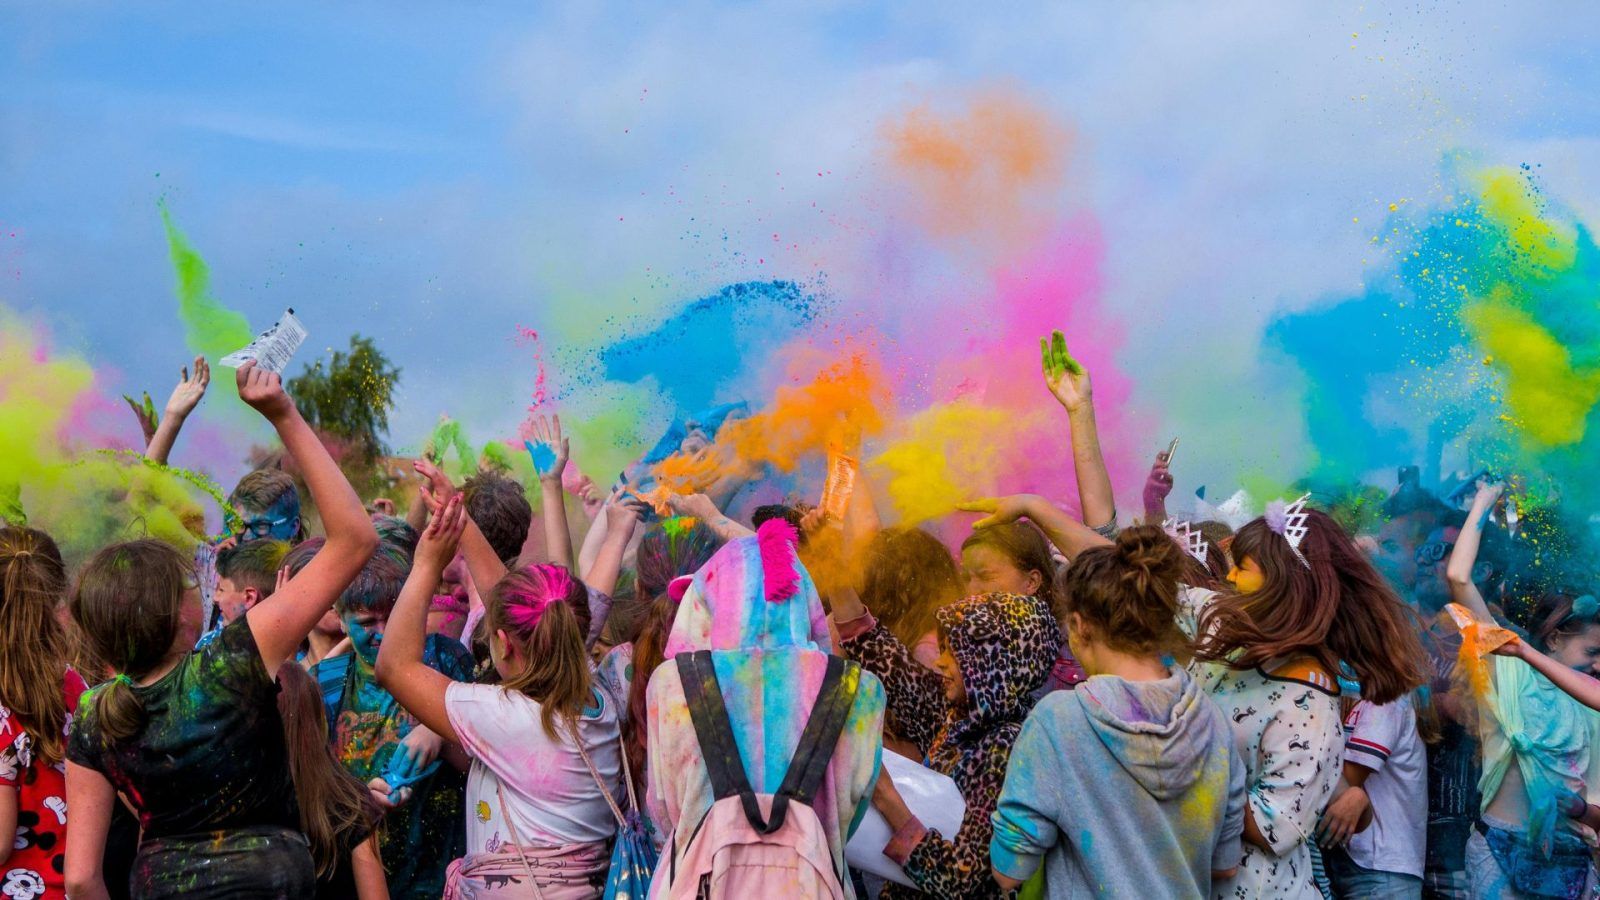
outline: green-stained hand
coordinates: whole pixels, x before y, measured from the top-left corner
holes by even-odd
[[[1052,393],[1069,413],[1089,407],[1092,401],[1092,389],[1089,373],[1068,351],[1063,331],[1055,330],[1051,336],[1040,340],[1043,372],[1046,383]]]

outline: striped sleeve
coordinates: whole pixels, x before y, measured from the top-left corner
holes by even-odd
[[[1391,756],[1391,749],[1401,737],[1402,723],[1399,717],[1411,714],[1410,704],[1403,698],[1393,703],[1379,705],[1363,700],[1352,709],[1346,721],[1346,743],[1345,760],[1375,771],[1381,770]]]

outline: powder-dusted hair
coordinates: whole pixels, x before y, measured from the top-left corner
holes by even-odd
[[[1038,572],[1040,584],[1037,594],[1060,620],[1064,616],[1061,601],[1056,589],[1056,564],[1050,550],[1049,541],[1038,527],[1028,521],[1016,521],[975,530],[960,546],[963,551],[972,547],[983,546],[991,548],[1003,555],[1023,573]]]
[[[1197,630],[1196,658],[1249,669],[1274,660],[1308,655],[1332,675],[1344,661],[1355,671],[1364,698],[1379,704],[1392,702],[1426,681],[1427,670],[1415,620],[1392,588],[1332,518],[1319,510],[1309,509],[1306,521],[1307,530],[1299,548],[1306,562],[1294,553],[1285,537],[1269,528],[1264,518],[1255,519],[1238,530],[1230,547],[1234,561],[1252,560],[1262,569],[1264,584],[1256,593],[1221,595],[1207,607]]]
[[[55,612],[66,591],[66,574],[59,549],[50,535],[32,528],[0,526],[0,649],[0,707],[6,708],[30,739],[36,759],[44,766],[58,765],[64,757],[63,735],[67,718],[62,686],[70,644]]]
[[[263,512],[269,509],[287,494],[294,494],[298,512],[298,496],[292,476],[279,469],[257,469],[247,474],[242,478],[228,498],[229,505],[256,512]]]
[[[135,680],[155,669],[166,658],[178,633],[185,592],[195,581],[193,560],[169,544],[153,539],[143,539],[105,547],[89,559],[80,572],[70,600],[70,611],[92,653],[119,674]],[[94,690],[94,711],[107,743],[128,739],[143,726],[146,711],[125,679],[114,679]]]
[[[228,578],[239,588],[250,587],[255,588],[263,599],[269,597],[275,589],[277,573],[290,549],[288,543],[272,539],[259,539],[242,542],[219,552],[217,556],[217,570],[219,577]]]
[[[532,522],[532,509],[520,484],[496,472],[482,472],[467,479],[462,486],[463,499],[469,515],[502,562],[509,566],[518,558]]]
[[[938,609],[961,598],[963,587],[955,561],[946,546],[932,535],[917,527],[891,527],[879,531],[868,543],[861,562],[862,578],[861,600],[884,627],[907,647],[912,647],[925,635],[936,632],[937,624],[935,614]]]
[[[486,619],[491,632],[503,631],[525,660],[525,669],[500,684],[503,689],[521,693],[540,703],[542,727],[549,738],[557,739],[557,720],[572,727],[590,700],[591,680],[585,637],[576,609],[587,608],[587,588],[562,565],[528,565],[507,573],[487,597]]]
[[[379,545],[353,580],[338,597],[335,607],[340,616],[359,611],[371,612],[386,616],[391,612],[405,583],[408,574],[406,568]]]
[[[1093,547],[1081,552],[1060,576],[1065,607],[1092,629],[1094,641],[1117,651],[1142,654],[1177,653],[1187,651],[1186,642],[1178,623],[1178,583],[1184,572],[1187,553],[1158,525],[1142,525],[1120,530],[1114,544]]]

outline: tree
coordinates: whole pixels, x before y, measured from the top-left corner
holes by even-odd
[[[330,361],[317,360],[288,382],[287,389],[309,424],[324,434],[347,445],[353,464],[370,469],[387,451],[385,441],[394,400],[394,390],[400,373],[369,338],[352,335],[349,352],[335,351]]]

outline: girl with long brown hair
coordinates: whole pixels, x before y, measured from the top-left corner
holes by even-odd
[[[1336,785],[1343,766],[1344,742],[1337,680],[1343,664],[1354,672],[1364,698],[1383,705],[1404,696],[1426,679],[1422,649],[1408,610],[1356,545],[1328,515],[1305,507],[1303,498],[1290,505],[1275,502],[1264,516],[1242,526],[1230,547],[1234,566],[1227,579],[1233,590],[1220,594],[1191,587],[1182,594],[1197,646],[1192,670],[1227,715],[1246,762],[1249,790],[1242,856],[1235,878],[1216,883],[1213,896],[1317,897],[1309,838]]]
[[[387,900],[389,894],[375,835],[384,814],[365,785],[347,772],[331,751],[323,699],[315,681],[301,666],[283,666],[278,672],[278,705],[284,731],[303,833],[309,842],[317,877],[317,898],[357,898],[361,900]]]
[[[83,566],[71,598],[71,614],[93,651],[117,674],[86,696],[72,724],[68,745],[67,784],[74,825],[68,832],[65,882],[73,898],[107,898],[102,863],[109,818],[120,793],[139,815],[142,835],[131,886],[135,897],[309,898],[314,892],[314,868],[295,801],[274,678],[314,625],[377,547],[377,536],[354,490],[281,386],[280,376],[247,363],[237,371],[238,395],[273,424],[286,450],[300,466],[329,536],[325,550],[272,595],[222,630],[215,640],[195,650],[202,625],[200,592],[192,557],[158,540],[141,540],[105,547]]]
[[[422,662],[428,603],[444,567],[450,563],[469,520],[458,495],[438,509],[420,541],[411,573],[391,614],[377,660],[376,679],[409,712],[438,735],[460,744],[472,761],[466,791],[467,856],[449,867],[445,897],[540,897],[556,900],[598,897],[617,823],[612,800],[623,787],[619,724],[614,701],[594,685],[576,609],[587,603],[587,588],[562,565],[528,565],[507,573],[485,597],[491,657],[501,680],[497,685],[456,683]]]
[[[0,526],[0,668],[0,837],[0,883],[9,894],[50,899],[65,897],[62,875],[67,810],[63,770],[67,726],[86,684],[68,664],[69,644],[57,612],[67,587],[63,563],[55,542],[46,533],[26,527]]]

